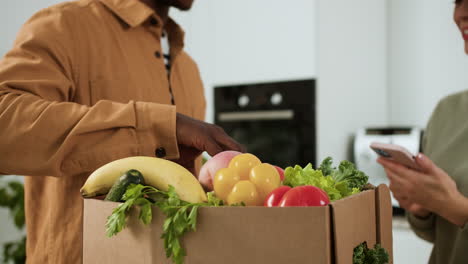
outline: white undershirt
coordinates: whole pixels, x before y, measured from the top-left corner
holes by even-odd
[[[168,38],[166,33],[164,32],[161,37],[161,44],[164,61],[166,68],[166,69],[168,72],[169,75],[170,73],[170,48]]]
[[[170,80],[170,67],[171,69],[170,60],[170,47],[167,35],[168,34],[164,32],[161,37],[161,47],[163,55],[164,63],[167,71],[169,82]],[[173,94],[172,89],[173,88],[169,87],[170,90],[171,100],[172,105],[175,105],[174,95]]]

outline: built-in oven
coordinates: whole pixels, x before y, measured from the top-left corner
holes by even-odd
[[[316,82],[312,79],[302,80],[235,85],[216,86],[214,90],[214,122],[221,127],[231,136],[246,147],[248,152],[258,156],[261,160],[284,168],[298,164],[303,166],[310,162],[315,164],[316,158]]]

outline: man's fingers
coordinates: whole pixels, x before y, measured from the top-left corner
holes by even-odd
[[[214,127],[216,128],[214,128],[212,133],[213,137],[218,143],[218,144],[222,146],[224,150],[232,150],[241,152],[245,152],[245,147],[240,144],[227,134],[221,127],[215,126]]]
[[[179,144],[194,148],[200,151],[206,151],[212,156],[224,150],[233,150],[241,152],[245,152],[245,148],[225,133],[225,132],[221,127],[211,124],[177,113],[176,125],[177,127],[177,139]]]
[[[220,145],[219,146],[215,140],[209,140],[203,145],[205,145],[204,149],[205,149],[207,153],[211,156],[213,156],[224,150]]]
[[[213,180],[210,175],[206,175],[209,177],[200,178],[199,176],[199,180],[202,186],[206,193],[207,192],[213,191]]]
[[[225,139],[223,140],[225,141],[219,142],[224,148],[224,150],[232,150],[244,153],[245,151],[246,153],[246,149],[245,147],[234,140],[231,138],[229,137]]]

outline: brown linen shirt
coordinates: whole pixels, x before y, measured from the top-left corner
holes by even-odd
[[[43,10],[34,15],[22,28],[12,49],[0,61],[0,174],[32,175],[25,178],[25,191],[28,263],[82,263],[82,224],[83,202],[79,190],[90,173],[100,166],[115,159],[136,155],[155,156],[155,149],[165,148],[166,159],[175,159],[179,157],[175,132],[175,111],[203,120],[205,113],[205,101],[202,83],[196,63],[183,51],[183,31],[170,19],[164,30],[168,33],[171,59],[171,73],[169,80],[165,67],[160,42],[162,20],[150,8],[137,0],[80,0],[61,4]],[[171,89],[175,102],[175,106],[171,104]]]

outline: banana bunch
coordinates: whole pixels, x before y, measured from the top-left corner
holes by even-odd
[[[183,167],[174,162],[162,159],[151,157],[135,156],[116,160],[105,165],[99,168],[91,174],[80,191],[84,198],[89,198],[105,194],[109,191],[116,180],[128,170],[135,169],[139,171],[143,174],[145,182],[149,185],[166,192],[171,184],[181,199],[191,203],[197,203],[206,201],[207,197],[202,187],[193,174]]]

